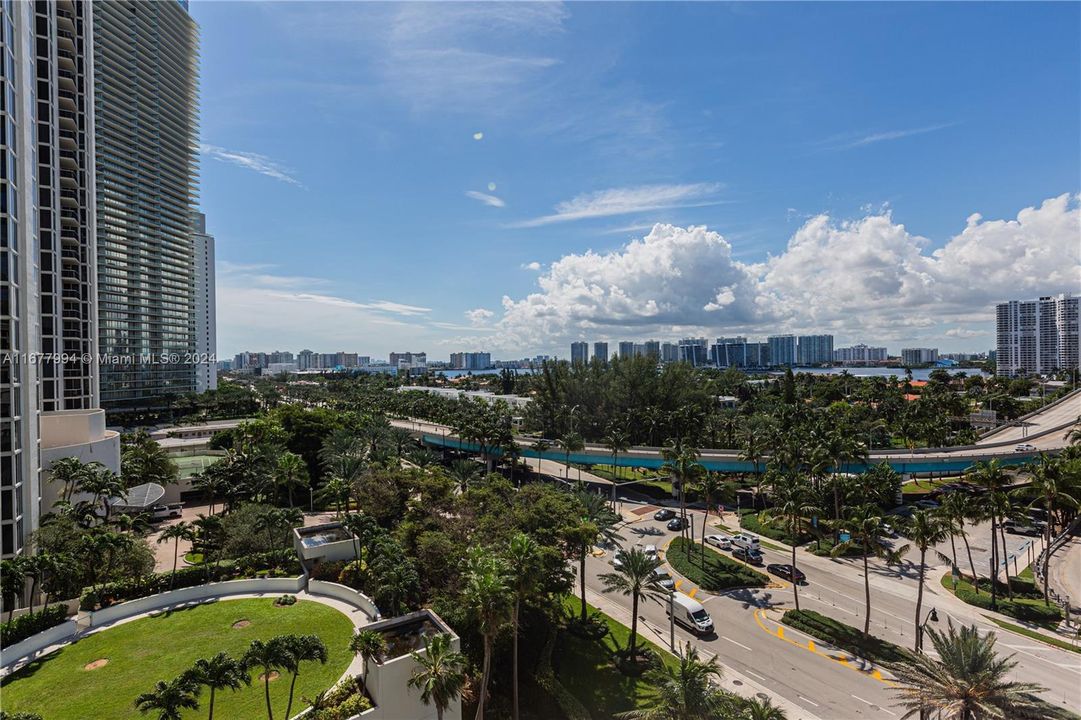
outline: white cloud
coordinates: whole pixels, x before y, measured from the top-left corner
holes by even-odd
[[[505,207],[505,201],[498,197],[493,195],[477,191],[466,191],[465,195],[470,198],[477,200],[487,205],[494,207]]]
[[[540,262],[536,261],[533,261],[522,265],[522,269],[533,271],[539,271],[542,266]]]
[[[721,187],[715,183],[695,183],[691,184],[661,184],[609,189],[579,195],[570,200],[561,202],[555,206],[555,213],[514,223],[512,227],[535,227],[555,223],[610,216],[677,207],[699,206],[720,203],[713,196]]]
[[[856,220],[838,220],[823,214],[810,218],[792,235],[784,252],[756,264],[736,261],[725,237],[704,227],[682,227],[658,224],[645,236],[609,253],[585,253],[563,256],[538,277],[538,290],[520,299],[504,298],[498,341],[507,350],[529,351],[557,349],[583,334],[600,339],[674,337],[686,332],[713,336],[738,332],[755,335],[784,331],[822,331],[835,333],[840,341],[910,341],[919,338],[971,339],[986,334],[996,301],[1081,289],[1081,214],[1077,196],[1062,195],[1021,211],[1014,219],[986,221],[978,215],[970,216],[962,231],[935,250],[929,240],[909,231],[882,208]]]
[[[219,161],[228,163],[251,170],[274,179],[301,187],[305,186],[289,171],[267,156],[262,154],[228,149],[213,145],[203,144],[200,147],[200,153]]]
[[[920,127],[885,131],[856,136],[852,135],[836,136],[825,141],[819,143],[820,149],[827,150],[841,150],[857,148],[882,142],[896,140],[934,132],[956,126],[958,122],[952,122]]]
[[[475,309],[469,310],[464,313],[467,318],[473,326],[483,326],[496,314],[492,311],[484,308],[477,308]]]

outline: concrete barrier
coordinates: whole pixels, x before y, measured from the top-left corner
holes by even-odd
[[[190,587],[161,593],[120,603],[97,611],[88,612],[91,627],[97,627],[140,614],[211,599],[243,594],[291,594],[299,592],[304,586],[305,577],[301,575],[296,577],[278,578],[261,578],[234,580]]]
[[[311,580],[308,584],[308,593],[326,596],[337,599],[361,610],[374,621],[381,619],[381,615],[375,603],[371,599],[355,590],[344,585],[325,581]]]
[[[0,649],[0,667],[6,669],[15,665],[34,660],[46,649],[57,644],[68,642],[75,637],[77,630],[76,620],[68,620],[58,625],[38,633],[16,644]]]

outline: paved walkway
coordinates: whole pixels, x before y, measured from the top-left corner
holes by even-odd
[[[1074,536],[1068,543],[1053,554],[1048,568],[1050,585],[1062,598],[1069,598],[1072,614],[1081,614],[1081,536]]]

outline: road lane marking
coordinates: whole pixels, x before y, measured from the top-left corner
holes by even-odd
[[[753,676],[757,678],[763,682],[768,682],[768,680],[764,677],[755,672],[750,670],[745,670],[746,674]]]
[[[725,640],[738,646],[748,651],[753,649],[743,644],[733,640],[725,636],[720,636]]]
[[[853,694],[851,696],[856,699],[870,706],[874,706],[875,704],[867,700]]]
[[[819,704],[801,695],[797,695],[798,698],[811,705],[815,707],[819,707]]]

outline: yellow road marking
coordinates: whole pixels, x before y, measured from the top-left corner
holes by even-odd
[[[694,598],[699,588],[695,587],[688,593],[687,593],[689,597]]]
[[[674,587],[678,590],[681,586],[683,582],[682,578],[678,580],[676,580],[675,585]]]

